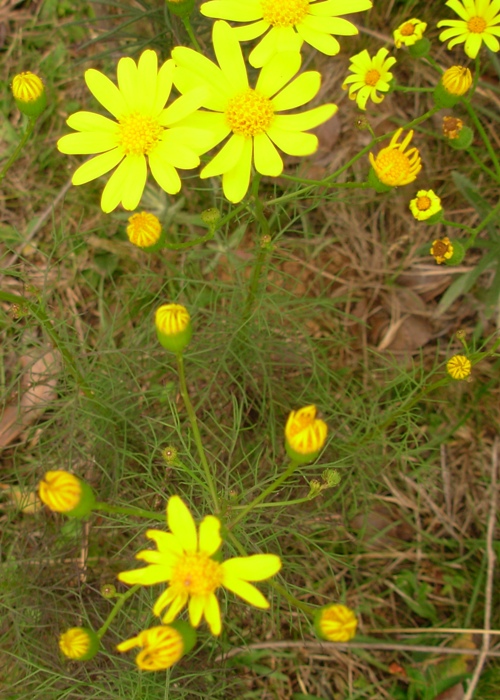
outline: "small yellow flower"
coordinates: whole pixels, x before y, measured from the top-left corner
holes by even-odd
[[[99,647],[99,639],[94,631],[87,628],[75,627],[69,629],[60,635],[59,640],[59,647],[62,653],[69,659],[82,661],[92,659],[96,654]]]
[[[172,625],[158,626],[143,631],[135,637],[118,644],[116,648],[120,652],[125,652],[135,647],[143,648],[136,657],[137,666],[142,670],[149,671],[166,670],[181,659],[194,645],[196,638],[195,632],[186,623],[178,622]]]
[[[412,213],[415,218],[420,221],[424,221],[435,215],[437,213],[442,210],[440,198],[435,194],[433,190],[419,190],[415,198],[411,200],[409,206]]]
[[[430,253],[435,259],[438,264],[441,264],[448,260],[452,257],[454,252],[452,243],[448,237],[444,237],[441,239],[437,239],[433,241]]]
[[[453,379],[460,380],[467,378],[471,373],[472,366],[470,360],[466,356],[460,355],[455,355],[449,359],[446,366],[448,372]]]
[[[46,107],[46,97],[44,85],[41,79],[35,74],[29,71],[25,71],[15,76],[12,83],[12,92],[17,105],[21,112],[31,117],[38,117]]]
[[[285,428],[285,443],[289,456],[293,459],[297,459],[311,461],[316,457],[325,444],[328,428],[325,422],[320,419],[316,418],[317,412],[316,406],[310,405],[290,413]]]
[[[427,23],[415,18],[413,18],[401,24],[401,25],[393,31],[393,35],[396,48],[401,48],[402,45],[411,46],[423,38],[423,35],[427,27]]]
[[[492,52],[499,52],[500,44],[497,38],[500,34],[500,3],[496,0],[449,0],[445,4],[453,10],[462,19],[458,20],[443,20],[437,23],[437,27],[450,27],[439,34],[439,39],[444,42],[450,40],[447,46],[448,50],[459,43],[465,43],[464,49],[467,56],[473,59],[476,58],[483,41]]]
[[[446,91],[451,94],[457,96],[462,96],[468,91],[472,84],[472,75],[470,70],[466,67],[457,65],[449,68],[445,71],[441,77],[441,82]]]
[[[260,591],[248,582],[253,581],[262,581],[276,574],[281,568],[280,558],[272,554],[260,554],[230,559],[221,563],[213,558],[222,544],[220,533],[221,522],[213,515],[206,516],[201,523],[198,532],[191,513],[179,496],[172,496],[167,503],[167,520],[170,533],[154,529],[148,530],[145,534],[157,544],[157,551],[147,550],[139,552],[135,557],[147,562],[148,566],[133,571],[123,572],[118,575],[119,580],[130,585],[152,585],[166,581],[170,585],[158,598],[153,608],[153,613],[159,616],[163,615],[162,622],[171,623],[188,603],[190,624],[197,628],[204,616],[213,635],[219,635],[221,631],[221,618],[219,606],[215,591],[222,586],[230,590],[255,607],[267,609],[269,604]]]
[[[379,180],[385,185],[393,187],[405,185],[414,181],[420,171],[422,166],[419,152],[417,148],[412,148],[407,151],[405,150],[411,141],[413,136],[413,130],[410,130],[402,142],[397,142],[403,131],[400,127],[393,136],[389,145],[381,150],[376,157],[371,153],[369,155],[370,162]]]
[[[340,16],[366,10],[372,7],[372,0],[351,0],[347,3],[330,0],[326,2],[311,0],[227,0],[211,0],[201,5],[200,12],[208,17],[249,24],[235,29],[239,41],[247,41],[265,35],[249,55],[249,62],[254,67],[263,67],[275,53],[292,50],[299,52],[304,41],[324,54],[331,56],[338,54],[340,47],[339,42],[331,35],[355,35],[359,33],[355,25]]]
[[[450,140],[457,139],[464,125],[461,119],[449,116],[443,116],[443,135]]]
[[[390,89],[390,83],[394,77],[389,70],[397,61],[394,57],[387,58],[389,51],[382,47],[372,59],[366,49],[350,58],[351,64],[348,69],[354,74],[347,77],[342,85],[342,89],[346,89],[349,84],[349,98],[356,101],[359,108],[365,111],[368,98],[378,104],[384,99],[384,95],[379,95],[377,91],[386,92]]]
[[[157,244],[161,237],[162,231],[162,227],[160,221],[154,214],[143,211],[144,212],[133,214],[128,220],[129,224],[126,230],[129,241],[133,244],[141,248],[148,248]]]
[[[358,622],[354,611],[346,606],[338,604],[332,604],[321,609],[316,616],[315,627],[318,634],[321,638],[331,641],[338,642],[346,642],[351,640],[355,636]]]

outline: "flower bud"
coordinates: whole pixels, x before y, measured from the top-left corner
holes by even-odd
[[[326,484],[328,488],[334,487],[340,484],[341,480],[341,475],[337,469],[327,469],[322,473],[322,477]]]
[[[96,502],[95,496],[91,488],[88,484],[69,472],[61,471],[48,471],[42,480],[39,485],[39,495],[40,499],[48,508],[54,512],[63,513],[70,517],[79,518],[83,518],[90,514]]]
[[[17,105],[20,111],[29,117],[39,117],[46,107],[46,95],[44,85],[42,81],[38,76],[31,72],[27,71],[19,74],[14,77],[12,84],[12,92]]]
[[[213,207],[203,211],[200,216],[202,220],[208,227],[212,232],[216,230],[218,226],[221,216],[219,209]]]
[[[431,42],[425,37],[424,37],[409,47],[409,54],[414,58],[420,58],[428,55],[430,51],[431,47]]]
[[[187,18],[192,12],[194,8],[194,0],[166,0],[166,4],[169,11],[178,16],[182,18]]]
[[[317,479],[312,479],[309,483],[309,492],[306,497],[311,500],[317,497],[324,488],[323,484]]]
[[[155,322],[158,338],[163,347],[169,351],[177,354],[183,351],[190,341],[192,336],[192,327],[189,313],[184,306],[172,303],[163,305],[156,310],[155,318]]]
[[[354,611],[346,606],[338,604],[332,604],[322,608],[317,611],[314,622],[315,631],[320,638],[330,641],[339,642],[348,642],[355,636],[358,622]]]
[[[456,96],[463,96],[470,88],[472,84],[472,76],[471,72],[468,68],[461,66],[452,66],[446,70],[442,76],[440,81],[445,90],[450,94]]]
[[[449,141],[449,144],[454,148],[458,150],[465,150],[471,147],[474,137],[474,133],[472,129],[467,126],[463,126],[460,130],[457,136]]]
[[[448,374],[455,380],[461,380],[467,378],[471,373],[472,366],[470,360],[466,356],[457,354],[451,357],[448,361],[446,366]]]
[[[162,248],[165,238],[160,221],[154,214],[146,212],[134,213],[128,220],[128,224],[126,231],[129,241],[133,244],[147,252],[155,252]]]
[[[94,657],[97,653],[99,649],[100,643],[99,639],[94,631],[88,628],[74,627],[61,634],[59,638],[59,647],[64,656],[72,660],[85,661]]]
[[[291,459],[301,464],[306,464],[315,460],[319,454],[325,443],[328,430],[326,423],[321,420],[316,418],[317,410],[314,405],[310,405],[290,413],[285,428],[285,445],[287,453]]]
[[[162,450],[162,455],[165,462],[167,466],[174,466],[177,462],[178,452],[175,447],[169,445]]]
[[[117,645],[118,652],[124,652],[136,647],[142,648],[136,658],[136,663],[141,670],[155,671],[167,669],[180,660],[182,656],[190,651],[196,642],[196,634],[193,628],[185,622],[177,621],[165,625],[157,626],[143,631],[136,636]]]
[[[116,589],[117,588],[113,585],[115,584],[106,583],[101,586],[100,591],[102,596],[106,599],[112,599],[118,596]]]

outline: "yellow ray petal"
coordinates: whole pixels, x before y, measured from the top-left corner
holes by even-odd
[[[114,116],[119,120],[127,110],[127,104],[123,96],[115,84],[101,72],[94,69],[90,69],[85,72],[85,81],[89,89],[96,99]]]
[[[319,72],[313,71],[309,71],[301,74],[272,99],[272,103],[275,111],[280,111],[292,109],[303,105],[311,100],[319,91],[321,80],[321,76]]]
[[[162,158],[162,152],[160,148],[157,148],[149,157],[149,164],[153,177],[161,188],[166,192],[170,194],[177,194],[181,188],[181,181],[176,169]]]
[[[324,54],[331,56],[338,54],[340,50],[340,44],[334,37],[329,34],[324,33],[311,28],[302,23],[296,27],[298,33],[302,38],[306,42]]]
[[[129,585],[141,584],[142,585],[153,585],[165,581],[164,569],[160,566],[154,565],[149,565],[149,566],[134,570],[125,572],[120,572],[117,577],[120,581]]]
[[[331,104],[325,104],[308,111],[291,115],[280,115],[277,117],[279,129],[284,129],[290,131],[306,131],[316,127],[331,118],[338,110],[337,105]]]
[[[199,527],[199,551],[211,556],[220,548],[222,541],[220,534],[220,529],[221,525],[219,520],[214,516],[209,515],[204,518]]]
[[[233,203],[238,203],[243,199],[248,189],[250,181],[252,158],[252,139],[245,139],[242,152],[240,158],[234,167],[223,175],[223,190],[224,194],[229,201]]]
[[[276,144],[280,150],[289,155],[300,156],[310,155],[316,151],[318,146],[318,139],[314,134],[290,131],[280,128],[280,121],[278,116],[272,126],[268,129],[267,133],[269,137]]]
[[[232,91],[241,92],[248,88],[248,80],[246,68],[240,45],[231,27],[225,21],[218,21],[214,24],[212,37],[215,53],[220,67],[223,73],[231,87]]]
[[[209,595],[205,604],[204,615],[212,634],[219,635],[221,631],[221,618],[219,604],[215,595],[213,593]]]
[[[256,20],[262,17],[262,9],[259,2],[237,2],[233,0],[211,0],[201,4],[200,11],[204,16],[214,18],[240,22],[244,22]]]
[[[279,176],[283,171],[283,162],[274,145],[265,133],[254,136],[254,162],[255,168],[260,174],[273,177]]]
[[[188,508],[179,496],[171,496],[168,502],[167,509],[167,521],[170,530],[173,534],[181,543],[185,551],[196,551],[198,542],[196,526],[192,516]]]
[[[261,69],[255,89],[266,97],[271,98],[280,90],[299,72],[301,64],[301,57],[298,51],[293,52],[285,51],[274,55],[266,65]]]
[[[102,115],[86,111],[80,111],[69,116],[66,122],[71,128],[79,131],[83,131],[96,132],[94,131],[108,132],[114,134],[119,134],[119,127],[116,122]]]
[[[224,575],[223,585],[226,586],[226,575],[249,581],[262,581],[276,574],[281,568],[281,560],[277,555],[271,554],[257,554],[245,557],[237,557],[227,560],[221,565]]]
[[[270,607],[269,603],[259,590],[251,584],[235,577],[228,577],[224,581],[224,587],[233,592],[241,598],[252,605],[259,608],[266,609]]]
[[[206,598],[200,595],[192,595],[189,601],[189,615],[191,626],[196,628],[199,625],[204,611]]]
[[[67,154],[74,154],[85,155],[105,152],[115,148],[117,145],[115,136],[109,132],[77,132],[61,137],[57,143],[57,147],[60,152]],[[123,152],[120,148],[120,151],[123,158]]]
[[[80,166],[73,175],[72,180],[72,184],[78,186],[98,178],[111,170],[119,164],[124,157],[121,149],[116,148],[93,158]]]
[[[239,159],[241,158],[245,144],[245,137],[233,134],[229,140],[222,148],[219,152],[203,169],[199,176],[203,179],[222,174],[234,168]]]

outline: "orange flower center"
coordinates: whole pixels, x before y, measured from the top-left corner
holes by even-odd
[[[467,23],[467,27],[470,32],[479,34],[483,33],[487,26],[487,23],[482,17],[476,16],[469,19]]]
[[[385,148],[379,153],[376,159],[376,171],[379,178],[383,183],[392,186],[396,186],[405,180],[409,175],[411,169],[411,165],[407,155],[396,149]]]
[[[162,134],[164,129],[155,119],[137,112],[134,112],[119,120],[119,132],[118,145],[120,145],[126,155],[145,155],[151,153],[158,143]]]
[[[274,109],[271,100],[265,97],[253,89],[248,89],[243,92],[236,95],[230,99],[225,111],[226,122],[233,132],[249,138],[265,132],[269,129],[274,119]]]
[[[403,36],[410,36],[414,34],[415,26],[411,22],[407,22],[401,27],[400,32]]]
[[[204,596],[213,592],[221,585],[223,572],[220,564],[202,552],[192,552],[180,557],[178,562],[173,570],[170,585],[178,594],[200,595]]]
[[[417,204],[416,202],[417,207],[420,211],[424,211],[428,210],[431,206],[431,199],[427,196],[422,196],[417,198]]]
[[[366,85],[375,86],[379,80],[380,78],[380,72],[375,69],[371,69],[373,70],[368,71],[365,76],[365,81]]]
[[[441,239],[437,239],[439,240],[434,241],[432,248],[432,255],[436,257],[442,258],[446,256],[451,257],[450,252],[450,245],[449,240]]]
[[[300,23],[308,13],[309,7],[309,0],[261,0],[262,17],[266,22],[275,27],[290,27]]]

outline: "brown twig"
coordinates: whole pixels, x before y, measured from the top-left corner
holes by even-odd
[[[496,556],[493,547],[493,542],[496,524],[497,488],[498,452],[499,441],[497,436],[493,445],[491,465],[491,496],[486,541],[487,572],[485,590],[484,629],[484,634],[482,640],[482,645],[477,663],[468,688],[463,700],[472,700],[477,685],[483,668],[489,654],[491,635],[491,617],[494,573]]]

